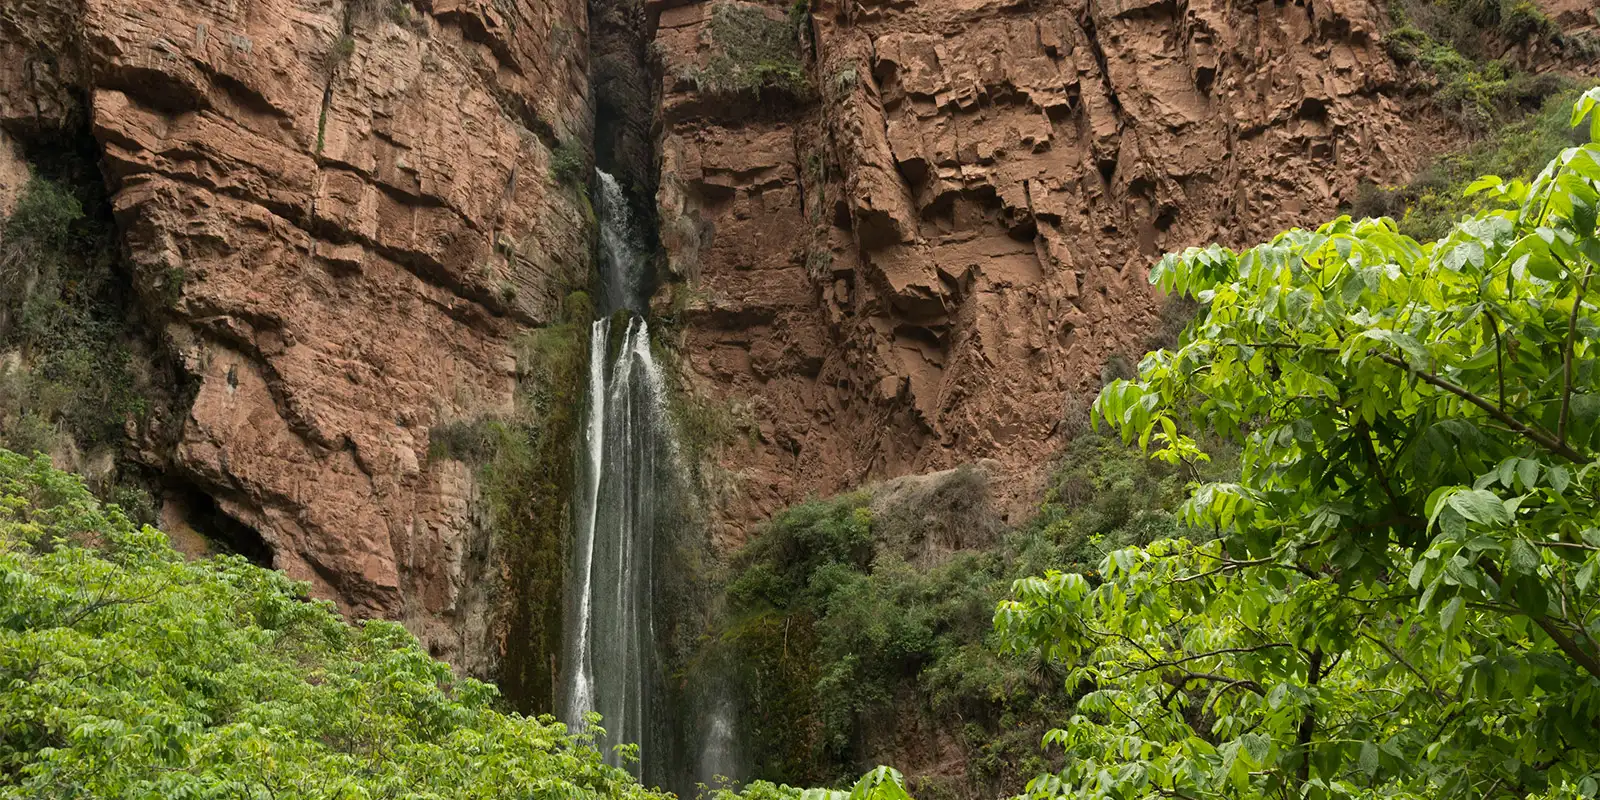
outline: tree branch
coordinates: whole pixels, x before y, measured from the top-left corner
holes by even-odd
[[[1496,351],[1496,371],[1497,375],[1499,408],[1504,412],[1506,404],[1505,400],[1504,351],[1499,326],[1491,308],[1486,310],[1484,317],[1494,336]]]
[[[1298,779],[1303,788],[1310,779],[1311,757],[1310,745],[1316,729],[1315,702],[1309,704],[1303,716],[1297,732],[1297,748],[1302,752],[1302,760],[1298,769]],[[1323,654],[1321,648],[1316,648],[1310,654],[1308,666],[1308,688],[1317,686],[1321,678],[1321,666]]]
[[[1588,459],[1572,448],[1543,431],[1528,426],[1517,420],[1484,398],[1440,376],[1417,369],[1401,358],[1385,353],[1374,353],[1379,359],[1410,372],[1422,381],[1455,395],[1478,407],[1513,431],[1542,446],[1551,452],[1578,464],[1588,463]]]
[[[1583,648],[1557,625],[1555,621],[1544,615],[1534,615],[1522,609],[1518,609],[1540,627],[1562,652],[1596,678],[1600,678],[1600,659]],[[1485,572],[1499,585],[1504,586],[1503,575],[1496,564],[1486,559],[1482,563]]]

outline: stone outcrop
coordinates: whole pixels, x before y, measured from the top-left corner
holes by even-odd
[[[472,469],[457,461],[429,458],[430,430],[441,423],[507,412],[517,377],[510,343],[517,331],[554,319],[564,290],[588,280],[588,228],[577,195],[550,177],[553,150],[589,138],[586,10],[582,0],[249,0],[227,3],[138,0],[9,0],[0,14],[0,126],[9,140],[43,142],[87,128],[98,143],[127,262],[143,304],[190,381],[189,401],[169,429],[137,431],[143,458],[261,537],[276,565],[353,615],[403,619],[436,653],[482,675],[503,643],[491,589],[496,578]]]
[[[778,507],[879,479],[990,457],[1002,466],[1001,494],[1027,495],[1028,477],[1085,417],[1085,401],[1106,379],[1127,370],[1167,326],[1162,299],[1146,282],[1147,267],[1164,251],[1212,241],[1241,245],[1331,217],[1362,180],[1397,183],[1448,142],[1448,128],[1418,99],[1401,97],[1397,68],[1384,51],[1384,7],[1364,0],[1237,4],[1208,0],[817,0],[801,30],[816,95],[810,102],[718,103],[684,78],[708,57],[714,2],[658,3],[656,46],[663,56],[662,235],[679,288],[690,382],[707,402],[726,402],[753,435],[730,441],[719,454],[724,540],[734,544]]]

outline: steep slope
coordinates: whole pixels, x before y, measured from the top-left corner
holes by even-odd
[[[138,299],[191,384],[172,428],[148,425],[136,432],[140,458],[263,541],[272,563],[355,616],[403,619],[436,653],[482,675],[503,645],[503,618],[493,593],[502,573],[478,507],[475,475],[458,460],[429,459],[430,430],[449,421],[510,413],[518,377],[510,343],[519,329],[554,321],[566,290],[588,282],[588,232],[583,202],[551,177],[554,153],[582,149],[590,136],[584,4],[579,0],[259,0],[241,3],[18,0],[0,8],[0,152],[26,154],[74,136],[93,135]]]

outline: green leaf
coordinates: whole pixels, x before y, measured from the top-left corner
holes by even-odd
[[[1514,585],[1513,595],[1518,606],[1529,614],[1535,617],[1543,616],[1547,612],[1548,600],[1548,595],[1542,581],[1535,574],[1518,579]]]
[[[1441,610],[1439,616],[1442,629],[1447,634],[1453,634],[1456,630],[1456,626],[1459,621],[1459,616],[1464,602],[1459,594],[1449,600]]]
[[[1486,175],[1479,178],[1468,185],[1464,191],[1464,195],[1469,196],[1475,195],[1489,189],[1501,186],[1505,182],[1499,176],[1491,175]]]
[[[1408,583],[1412,589],[1416,589],[1420,587],[1422,581],[1425,576],[1428,563],[1426,560],[1419,559],[1410,570]]]
[[[1492,525],[1510,524],[1511,518],[1498,496],[1485,490],[1465,490],[1452,495],[1447,499],[1450,506],[1468,520],[1476,523]]]
[[[1509,568],[1512,573],[1524,575],[1532,575],[1536,573],[1542,562],[1539,554],[1534,546],[1524,539],[1517,539],[1512,542],[1509,552]]]
[[[1265,765],[1272,746],[1271,740],[1265,736],[1255,733],[1247,733],[1240,737],[1240,742],[1252,765],[1258,767]]]
[[[1571,472],[1567,467],[1560,465],[1556,465],[1549,468],[1549,481],[1551,486],[1558,495],[1564,494],[1571,481]]]
[[[1361,742],[1359,753],[1358,766],[1361,771],[1370,777],[1376,774],[1380,767],[1380,751],[1378,746],[1371,741]]]
[[[1540,467],[1540,463],[1532,459],[1523,458],[1517,461],[1517,475],[1524,489],[1529,491],[1537,485]]]

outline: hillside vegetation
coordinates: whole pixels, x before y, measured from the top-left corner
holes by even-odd
[[[373,798],[653,798],[626,771],[606,766],[588,738],[571,736],[560,723],[498,712],[494,687],[454,675],[395,622],[345,623],[326,602],[308,600],[306,586],[232,556],[185,562],[153,528],[135,526],[117,506],[102,506],[77,478],[50,468],[47,460],[0,451],[0,798],[250,798],[350,800]]]
[[[912,756],[925,762],[905,765],[910,786],[922,798],[992,796],[1012,791],[1054,761],[1037,746],[1054,719],[1071,708],[1058,689],[1066,673],[1032,655],[1003,653],[992,627],[993,612],[1015,580],[1056,567],[1091,572],[1107,553],[1131,545],[1195,533],[1172,514],[1194,476],[1227,477],[1237,473],[1227,458],[1193,471],[1149,460],[1114,438],[1085,432],[1068,444],[1037,516],[1006,530],[989,504],[989,478],[969,466],[930,478],[928,487],[906,491],[889,486],[801,504],[780,514],[735,561],[724,614],[698,665],[731,671],[743,718],[741,735],[752,775],[805,786],[845,784],[875,762]],[[906,746],[951,737],[961,759],[960,771],[938,775],[926,771],[928,747]]]

